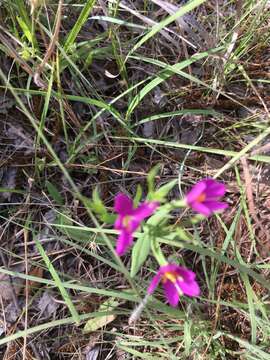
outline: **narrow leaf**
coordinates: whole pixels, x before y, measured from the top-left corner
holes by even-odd
[[[47,180],[45,183],[47,189],[51,197],[55,200],[57,204],[62,205],[64,204],[64,200],[62,196],[59,192],[55,185],[51,183],[51,182]]]
[[[68,307],[73,319],[73,321],[79,324],[80,318],[78,313],[74,305],[73,304],[71,299],[67,291],[63,285],[58,274],[46,253],[38,239],[34,236],[37,248],[47,267],[47,268],[55,282],[55,283],[59,290],[67,306]]]
[[[66,53],[74,43],[76,38],[87,19],[96,1],[97,0],[88,0],[85,5],[83,9],[80,14],[80,15],[72,29],[69,33],[69,34],[64,45],[64,49]]]

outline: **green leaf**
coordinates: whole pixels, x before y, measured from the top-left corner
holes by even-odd
[[[28,27],[24,20],[21,17],[17,16],[17,20],[25,36],[30,43],[33,44],[33,39],[31,31]]]
[[[55,200],[57,204],[62,205],[64,204],[64,200],[63,198],[56,187],[51,182],[47,180],[45,183],[45,185],[51,197]]]
[[[209,50],[208,52],[204,52],[195,54],[188,59],[184,60],[179,63],[173,65],[168,68],[166,68],[158,73],[157,76],[144,86],[132,100],[129,105],[128,110],[127,108],[126,118],[129,119],[134,110],[141,102],[144,97],[151,91],[160,84],[166,80],[171,77],[177,72],[187,67],[193,63],[206,57],[209,56],[210,52]]]
[[[189,236],[186,232],[182,227],[179,227],[175,228],[175,231],[177,235],[180,239],[181,240],[191,243],[196,243],[195,239],[193,239],[190,235]]]
[[[193,0],[182,6],[173,14],[169,16],[163,20],[154,25],[149,32],[140,39],[130,51],[128,55],[127,54],[127,58],[135,51],[147,41],[165,27],[171,23],[185,14],[199,6],[201,4],[205,2],[205,0]]]
[[[102,237],[96,236],[93,237],[93,233],[90,231],[85,227],[78,226],[74,225],[73,221],[69,216],[68,214],[62,213],[58,213],[57,217],[53,225],[54,226],[63,234],[67,236],[68,238],[84,244],[88,244],[88,246],[91,242],[98,245],[104,245],[104,240],[103,242]],[[82,248],[81,251],[83,251]]]
[[[85,22],[87,21],[89,14],[91,11],[96,1],[97,0],[88,0],[85,5],[80,14],[79,17],[76,22],[69,34],[65,42],[64,47],[65,52],[69,52],[68,51],[72,46],[74,43],[76,39],[76,38]]]
[[[31,43],[36,50],[38,50],[38,44],[37,40],[35,36],[35,32],[33,31],[32,30],[32,22],[29,15],[29,12],[25,5],[24,0],[15,0],[15,4],[16,4],[18,10],[19,18],[23,21],[24,25],[24,29],[23,27],[22,29],[24,33],[27,37],[28,38],[30,32],[31,34]],[[17,17],[18,22],[21,27],[21,24]],[[27,36],[25,31],[27,28]]]
[[[98,190],[99,189],[95,188],[92,195],[92,199],[91,206],[92,210],[99,214],[102,214],[107,213],[106,207],[104,205],[99,195]]]
[[[155,178],[160,169],[160,164],[158,164],[150,170],[147,176],[148,189],[149,193],[152,193],[154,190],[154,186]]]
[[[115,314],[107,314],[105,315],[96,317],[87,321],[84,328],[84,333],[88,333],[93,332],[103,327],[108,324],[114,320],[115,320],[116,316]],[[99,307],[98,312],[109,312],[111,313],[114,309],[120,305],[119,301],[115,300],[115,298],[110,298],[107,300]]]
[[[102,221],[106,223],[111,224],[115,222],[116,216],[117,215],[108,213],[108,212],[105,206],[99,196],[99,194],[97,188],[95,188],[92,195],[92,201],[91,201],[88,199],[86,199],[86,202],[90,209],[97,214]]]
[[[184,342],[185,346],[184,347],[185,351],[185,355],[187,358],[190,354],[191,347],[192,341],[191,328],[192,324],[190,320],[186,320],[184,324]]]
[[[140,184],[137,187],[135,196],[133,201],[134,207],[137,207],[138,206],[140,201],[142,197],[142,188]]]
[[[168,218],[168,214],[170,210],[170,208],[167,204],[158,209],[156,213],[149,218],[144,228],[144,232],[138,239],[136,243],[133,247],[131,261],[131,267],[130,276],[133,277],[135,276],[142,265],[145,261],[150,252],[151,246],[151,241],[153,241],[154,232],[152,235],[152,232],[160,223]]]
[[[149,236],[148,232],[144,234],[136,241],[136,242],[132,249],[131,264],[130,276],[133,277],[136,275],[141,266],[145,261],[150,252],[151,246],[151,240]]]
[[[165,200],[165,198],[172,188],[177,184],[178,180],[176,179],[175,179],[162,186],[157,190],[154,193],[151,200],[160,201]]]

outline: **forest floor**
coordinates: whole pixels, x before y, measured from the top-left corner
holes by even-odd
[[[6,360],[54,359],[93,360],[117,359],[178,360],[270,360],[270,276],[270,225],[270,129],[269,125],[270,89],[270,5],[268,0],[215,1],[135,0],[114,0],[44,1],[2,0],[0,4],[0,289],[0,358]],[[128,279],[124,269],[130,269],[130,251],[118,262],[108,243],[114,246],[116,235],[114,227],[92,217],[89,202],[96,188],[107,210],[112,211],[115,194],[122,192],[134,198],[140,187],[143,199],[146,195],[148,172],[158,164],[160,169],[154,180],[158,188],[176,178],[178,183],[169,194],[169,199],[177,199],[201,178],[213,177],[226,184],[229,207],[225,212],[188,228],[195,242],[183,247],[172,241],[163,245],[170,259],[183,262],[197,274],[202,294],[196,299],[183,297],[175,310],[165,303],[162,291],[158,289],[136,323],[129,322],[130,315],[143,297],[153,273],[157,270],[154,259],[149,256],[136,275]],[[175,214],[174,222],[179,222],[179,214]]]

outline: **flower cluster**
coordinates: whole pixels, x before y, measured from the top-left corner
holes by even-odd
[[[144,202],[137,207],[134,207],[133,200],[124,194],[120,193],[115,197],[114,210],[118,215],[114,225],[115,229],[119,231],[116,248],[116,253],[121,257],[133,243],[134,233],[138,229],[143,221],[154,213],[160,204],[154,201]],[[160,266],[159,270],[152,280],[148,288],[147,292],[150,296],[154,291],[160,282],[163,286],[167,300],[172,307],[177,306],[180,295],[194,296],[198,296],[200,292],[195,273],[183,267],[173,263],[168,263]],[[211,215],[216,212],[227,208],[227,203],[218,200],[227,192],[225,185],[211,178],[202,180],[193,186],[191,190],[186,194],[183,204],[206,217]]]

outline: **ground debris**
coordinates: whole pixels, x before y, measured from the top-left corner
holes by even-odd
[[[7,139],[8,138],[14,143],[12,144],[16,151],[24,149],[24,155],[26,155],[31,154],[34,150],[34,140],[31,136],[31,135],[26,132],[22,127],[18,125],[14,126],[10,124],[6,132]]]
[[[19,278],[12,278],[12,284],[9,275],[4,274],[0,273],[0,296],[3,300],[8,302],[12,300],[14,292],[16,296],[17,295],[18,295],[22,289],[24,280]]]
[[[1,182],[1,186],[5,189],[7,189],[14,190],[16,186],[17,168],[13,167],[7,167],[9,168],[5,168],[4,174]],[[5,200],[9,201],[11,200],[12,192],[6,191],[1,193],[2,198],[6,199]]]
[[[41,311],[40,316],[43,316],[47,318],[51,317],[55,313],[59,306],[59,305],[55,300],[48,290],[46,290],[41,297],[38,302],[38,307],[40,311]]]
[[[100,349],[97,347],[95,347],[91,349],[90,350],[85,352],[85,360],[97,360],[100,352]]]

